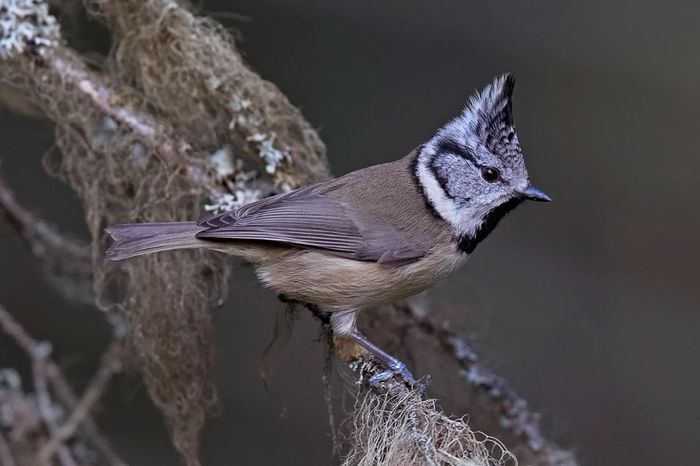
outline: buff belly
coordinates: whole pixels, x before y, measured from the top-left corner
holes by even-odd
[[[437,247],[422,259],[410,264],[397,266],[383,265],[372,262],[363,262],[341,258],[309,250],[286,251],[270,255],[268,259],[258,264],[257,270],[259,279],[267,286],[292,299],[317,305],[329,311],[346,311],[393,302],[399,299],[414,295],[430,287],[456,267],[463,260],[464,255],[456,251],[452,244]]]

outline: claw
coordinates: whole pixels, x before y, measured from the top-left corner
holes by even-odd
[[[405,364],[396,358],[378,348],[359,332],[355,331],[351,336],[356,342],[369,351],[382,363],[386,370],[371,376],[368,382],[371,387],[376,388],[382,383],[387,381],[393,377],[398,375],[410,388],[416,388],[423,393],[426,384],[417,383],[414,377]]]
[[[376,374],[370,377],[368,381],[369,385],[374,388],[378,388],[382,383],[387,381],[392,378],[396,374],[390,370],[386,370]]]
[[[395,375],[400,377],[407,384],[412,387],[416,385],[415,379],[412,374],[402,362],[398,360],[394,360],[387,364],[386,365],[387,370],[374,375],[369,380],[370,386],[377,387],[380,383],[388,381],[390,379]]]

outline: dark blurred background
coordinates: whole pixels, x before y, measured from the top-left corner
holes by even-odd
[[[403,156],[461,108],[469,94],[505,70],[516,74],[515,119],[532,180],[556,200],[548,205],[525,205],[506,220],[463,268],[430,293],[432,305],[447,309],[494,369],[543,414],[549,436],[575,450],[584,465],[688,465],[697,463],[700,377],[698,330],[700,326],[700,189],[699,122],[700,82],[700,4],[696,2],[608,1],[586,2],[423,1],[223,0],[205,2],[200,6],[242,34],[242,47],[254,68],[279,86],[321,132],[335,175]],[[228,304],[216,312],[218,351],[216,370],[223,411],[205,429],[202,451],[206,465],[241,464],[321,465],[330,462],[330,437],[320,378],[323,356],[315,324],[303,316],[283,356],[268,393],[258,375],[258,362],[272,332],[275,314],[281,307],[272,294],[259,289],[250,270],[238,272]],[[21,242],[10,234],[0,236],[0,299],[36,336],[52,340],[57,358],[75,381],[86,382],[109,335],[103,319],[90,308],[65,304],[42,280]],[[52,126],[2,111],[0,118],[0,157],[8,180],[24,203],[76,235],[85,235],[80,206],[68,188],[43,174],[39,160],[52,144]],[[122,377],[111,388],[99,419],[118,452],[135,465],[177,464],[163,424],[136,376]],[[24,356],[0,335],[0,366],[17,366]],[[214,13],[224,11],[246,15],[246,21]]]

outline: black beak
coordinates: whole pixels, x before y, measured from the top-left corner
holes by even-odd
[[[541,202],[550,202],[551,198],[546,194],[538,189],[532,186],[528,186],[521,194],[526,199]]]

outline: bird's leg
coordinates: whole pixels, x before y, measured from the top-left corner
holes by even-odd
[[[370,377],[369,382],[370,386],[375,386],[388,380],[395,375],[399,375],[408,385],[412,387],[416,386],[415,380],[412,374],[403,362],[394,357],[375,345],[357,330],[353,330],[350,336],[350,338],[381,361],[386,370]]]

